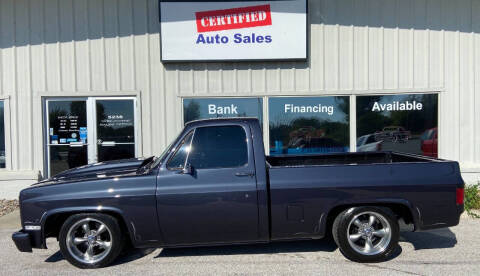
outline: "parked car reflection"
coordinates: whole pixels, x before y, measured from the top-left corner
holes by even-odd
[[[438,156],[438,128],[433,128],[426,130],[421,136],[421,147],[422,153],[423,155],[437,158]]]
[[[362,136],[357,139],[357,152],[376,151],[381,151],[382,147],[383,141],[376,141],[375,136],[374,134],[368,134],[363,136]]]
[[[411,133],[400,126],[389,126],[385,127],[380,131],[375,132],[375,140],[378,141],[390,141],[395,143],[398,142],[404,142],[408,141],[411,137]]]

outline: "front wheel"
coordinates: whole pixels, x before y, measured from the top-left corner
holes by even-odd
[[[387,260],[394,252],[398,246],[399,232],[399,226],[395,214],[388,208],[369,206],[363,207],[353,207],[344,211],[337,216],[333,224],[332,233],[335,241],[343,255],[351,260],[359,262],[377,262]]]
[[[118,222],[114,217],[104,214],[90,213],[92,214],[77,214],[68,218],[63,225],[60,231],[59,239],[60,251],[67,261],[80,268],[97,268],[106,266],[112,262],[121,252],[124,244],[124,240]]]

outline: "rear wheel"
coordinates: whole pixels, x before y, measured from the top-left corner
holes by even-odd
[[[80,268],[97,268],[106,266],[112,262],[120,253],[124,244],[124,240],[118,222],[114,217],[104,214],[93,214],[80,214],[74,215],[68,218],[63,225],[60,231],[59,240],[60,250],[63,256],[72,264]]]
[[[399,233],[399,226],[395,215],[387,208],[368,206],[363,207],[354,207],[344,211],[338,215],[333,224],[332,233],[335,241],[344,256],[351,260],[359,262],[374,262],[383,261],[389,258],[394,252],[398,245]]]

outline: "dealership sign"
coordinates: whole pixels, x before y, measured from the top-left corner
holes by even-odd
[[[281,1],[242,1],[208,2],[179,2],[161,1],[161,48],[163,61],[199,61],[232,60],[271,60],[294,59],[306,59],[307,52],[306,5],[306,0],[285,0]]]

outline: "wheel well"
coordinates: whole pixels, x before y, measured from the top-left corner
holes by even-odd
[[[54,237],[58,239],[60,230],[65,221],[71,216],[76,214],[89,213],[97,213],[106,214],[116,218],[121,228],[122,232],[127,234],[126,237],[131,244],[131,240],[127,226],[122,216],[115,212],[107,212],[104,211],[100,212],[65,212],[54,214],[48,217],[44,225],[44,238]]]
[[[326,224],[328,232],[331,228],[336,217],[343,211],[352,207],[367,206],[371,206],[384,207],[388,208],[396,215],[398,219],[403,219],[406,224],[414,224],[412,213],[408,207],[402,204],[396,203],[378,203],[374,204],[362,204],[342,205],[334,207],[328,214]]]

